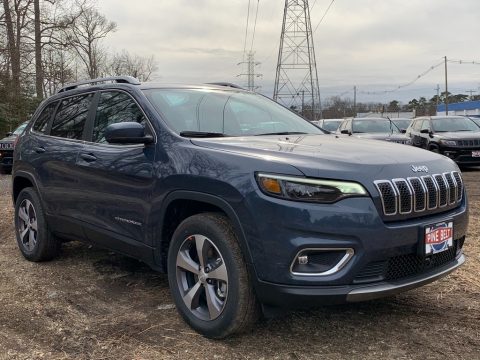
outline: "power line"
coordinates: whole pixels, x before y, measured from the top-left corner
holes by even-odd
[[[257,0],[257,4],[256,11],[255,19],[254,23],[253,32],[251,44],[250,52],[252,52],[255,38],[256,27],[258,15],[259,5],[259,1],[261,0]]]
[[[421,78],[425,76],[433,70],[444,64],[444,61],[441,61],[441,62],[437,64],[430,67],[415,78],[411,81],[407,83],[398,86],[392,89],[389,89],[381,91],[359,91],[359,93],[367,95],[376,95],[394,92],[406,87],[410,86],[420,79]]]
[[[332,0],[328,7],[327,8],[319,22],[313,31],[314,34],[318,28],[323,21],[326,16],[328,13],[335,0]]]
[[[461,64],[474,65],[480,65],[480,61],[477,61],[461,60],[450,59],[446,62],[453,63]]]
[[[314,7],[317,2],[317,0],[314,0],[314,1],[311,7],[310,6],[310,11],[312,11]]]
[[[245,31],[244,49],[243,52],[243,61],[245,61],[246,46],[247,42],[248,33],[249,21],[250,10],[251,0],[249,0],[248,3],[247,19]]]

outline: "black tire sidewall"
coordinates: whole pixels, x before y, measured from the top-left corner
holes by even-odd
[[[178,310],[184,319],[190,326],[208,337],[217,338],[223,337],[229,333],[229,329],[235,322],[238,316],[238,311],[237,304],[239,300],[240,292],[240,278],[237,266],[246,266],[243,264],[239,264],[224,237],[232,234],[226,234],[218,224],[211,218],[201,219],[207,221],[200,221],[199,217],[194,216],[182,222],[175,232],[170,245],[168,257],[168,275],[171,292]],[[190,236],[196,234],[206,236],[219,250],[224,260],[228,276],[228,293],[226,303],[222,313],[218,318],[209,321],[205,321],[198,318],[189,310],[185,304],[178,288],[176,276],[176,259],[178,251],[184,240]]]

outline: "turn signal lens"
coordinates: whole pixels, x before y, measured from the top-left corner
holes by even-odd
[[[263,176],[260,180],[264,189],[268,192],[271,193],[277,194],[281,194],[281,186],[279,181],[275,179],[264,177]]]

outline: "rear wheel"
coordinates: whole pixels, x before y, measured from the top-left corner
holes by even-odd
[[[59,253],[60,247],[60,243],[50,231],[48,227],[38,194],[31,188],[25,188],[20,193],[16,201],[15,212],[15,222],[17,242],[20,250],[25,258],[31,261],[39,262],[53,259]]]
[[[197,331],[208,337],[215,338],[223,338],[234,333],[240,332],[246,329],[255,322],[259,313],[259,308],[249,278],[245,262],[232,227],[226,217],[215,213],[208,213],[191,216],[181,223],[173,235],[168,257],[168,274],[171,291],[178,310],[187,323]]]

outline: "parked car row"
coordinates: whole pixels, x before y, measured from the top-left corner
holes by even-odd
[[[341,120],[337,119],[315,121],[316,125],[338,135],[345,135],[368,139],[381,140],[411,145],[445,155],[461,165],[480,165],[480,117],[454,116],[431,116],[412,119],[397,118],[393,119],[383,118],[349,118]]]

